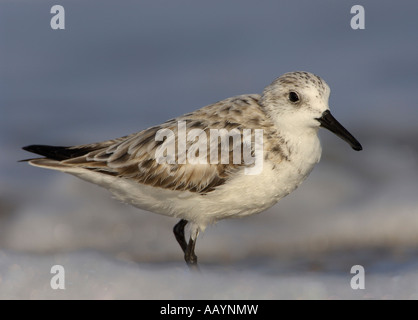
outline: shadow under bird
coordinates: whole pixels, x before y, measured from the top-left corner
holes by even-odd
[[[195,247],[197,236],[209,225],[223,219],[248,216],[268,209],[299,186],[309,174],[321,157],[321,145],[317,134],[320,127],[326,128],[344,140],[356,151],[362,150],[362,146],[331,114],[328,104],[330,89],[323,79],[309,72],[290,72],[279,77],[264,89],[261,95],[255,94],[241,95],[226,99],[134,134],[103,142],[66,147],[60,146],[32,145],[22,148],[44,158],[28,159],[31,165],[65,172],[108,189],[120,200],[142,209],[180,219],[173,229],[175,237],[184,253],[185,260],[189,266],[197,266]],[[189,159],[188,151],[196,149],[195,140],[186,140],[184,148],[180,148],[179,123],[184,123],[187,135],[194,129],[200,129],[209,136],[213,129],[243,132],[247,129],[254,131],[262,129],[262,169],[256,174],[247,174],[246,170],[255,163],[232,161],[235,147],[241,151],[246,147],[243,139],[228,150],[227,161],[181,162],[180,158]],[[158,161],[156,154],[167,140],[155,138],[164,128],[174,133],[177,154],[172,159],[177,161]],[[216,155],[223,153],[222,139],[216,139]],[[185,229],[188,224],[190,236],[186,242]],[[212,156],[211,149],[206,157]],[[229,143],[234,137],[228,137]]]

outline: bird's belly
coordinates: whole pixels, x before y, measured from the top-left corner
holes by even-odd
[[[309,174],[312,170],[315,163],[310,163],[302,166],[289,162],[284,162],[279,165],[265,162],[263,172],[259,175],[241,175],[236,177],[212,193],[207,195],[206,199],[202,199],[202,208],[205,207],[204,215],[208,217],[210,216],[215,220],[233,217],[243,217],[261,212],[269,208],[298,187]]]
[[[216,207],[213,212],[222,207],[222,213],[218,215],[226,218],[234,216],[239,217],[250,215],[266,210],[275,204],[281,199],[296,189],[307,177],[320,159],[321,151],[319,140],[315,137],[312,143],[308,144],[310,147],[299,150],[295,149],[292,157],[285,159],[278,163],[274,163],[267,160],[263,162],[263,171],[257,175],[246,175],[242,173],[226,184],[222,186],[211,195],[216,201]]]

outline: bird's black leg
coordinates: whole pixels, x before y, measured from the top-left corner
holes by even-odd
[[[190,239],[185,252],[185,260],[188,265],[192,267],[197,267],[197,257],[194,251],[195,251],[195,248],[196,240],[193,240],[190,236]]]
[[[182,219],[174,226],[173,231],[176,239],[183,251],[185,260],[189,267],[196,268],[197,268],[197,257],[195,253],[195,249],[196,239],[194,241],[191,236],[188,243],[187,243],[185,239],[184,229],[188,222],[187,220],[183,219]]]
[[[187,243],[185,239],[184,230],[184,229],[188,222],[187,220],[182,219],[174,226],[173,231],[176,239],[183,251],[186,255]]]

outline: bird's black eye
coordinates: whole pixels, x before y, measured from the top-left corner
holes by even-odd
[[[298,102],[300,99],[298,93],[297,93],[293,91],[292,90],[289,94],[289,100],[294,103]]]

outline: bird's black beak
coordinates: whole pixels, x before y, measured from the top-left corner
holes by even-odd
[[[316,119],[320,122],[320,126],[325,128],[329,130],[345,141],[350,144],[350,145],[354,150],[358,151],[362,150],[362,146],[361,145],[343,126],[334,118],[329,110],[325,110],[327,111],[324,111],[321,117]]]

